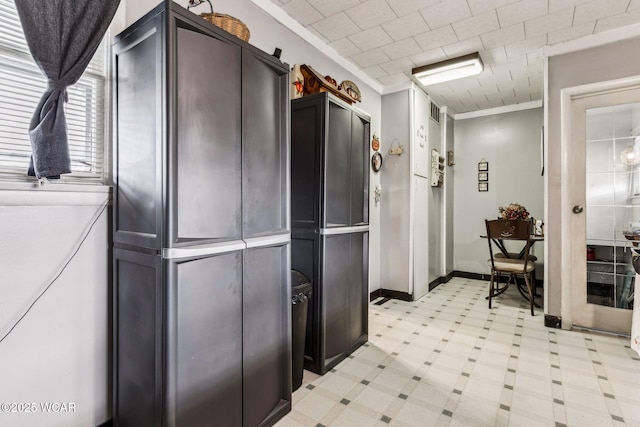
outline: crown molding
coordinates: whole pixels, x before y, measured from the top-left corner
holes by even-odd
[[[623,40],[640,37],[640,23],[638,23],[586,36],[574,40],[543,47],[543,57],[550,57],[587,49],[604,45]]]
[[[539,108],[543,106],[542,100],[538,100],[529,102],[509,105],[493,108],[463,113],[453,114],[454,120],[459,120],[501,114],[525,110]]]
[[[382,95],[384,87],[378,82],[370,77],[359,69],[352,63],[337,52],[317,36],[308,30],[290,16],[282,9],[269,0],[251,0],[253,3],[295,34],[314,47],[369,86],[375,91]]]

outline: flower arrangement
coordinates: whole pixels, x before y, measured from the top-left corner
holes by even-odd
[[[499,210],[501,218],[510,220],[523,219],[527,219],[530,214],[525,207],[518,203],[514,202],[505,207],[499,207]]]

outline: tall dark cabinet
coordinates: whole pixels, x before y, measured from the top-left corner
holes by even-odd
[[[307,325],[305,352],[305,368],[320,374],[325,373],[365,342],[368,337],[368,298],[369,164],[368,147],[370,136],[370,117],[327,93],[319,93],[292,101],[291,114],[291,177],[292,267],[306,275],[314,283]]]
[[[114,164],[115,197],[114,202],[114,424],[118,426],[265,426],[272,425],[291,409],[289,149],[288,65],[221,30],[171,1],[165,1],[118,36],[114,48],[115,135]]]

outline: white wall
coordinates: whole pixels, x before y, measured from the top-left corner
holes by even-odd
[[[108,280],[108,216],[105,210],[67,268],[0,344],[0,402],[34,403],[38,405],[35,413],[0,413],[0,426],[96,426],[110,419],[109,327],[110,323]],[[53,184],[41,189],[29,189],[25,186],[7,184],[0,187],[0,326],[0,339],[56,275],[68,259],[95,215],[108,197],[108,193],[64,192],[51,191],[58,185]],[[75,411],[63,413],[44,413],[39,405],[46,402],[73,403]]]
[[[473,273],[490,274],[490,269],[486,261],[488,257],[488,246],[486,240],[479,237],[485,230],[484,220],[499,217],[499,207],[514,202],[518,202],[525,206],[534,218],[542,219],[544,212],[544,183],[541,174],[541,134],[543,119],[543,112],[541,108],[527,110],[459,120],[454,125],[455,174],[454,179],[454,270]],[[478,192],[478,162],[484,159],[489,163],[489,192]],[[532,251],[542,260],[543,245],[536,245]],[[540,262],[537,268],[537,277],[541,278],[541,271],[542,266]]]

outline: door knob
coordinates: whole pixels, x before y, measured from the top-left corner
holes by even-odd
[[[579,205],[575,205],[572,210],[574,214],[579,214],[583,212],[583,207]]]

